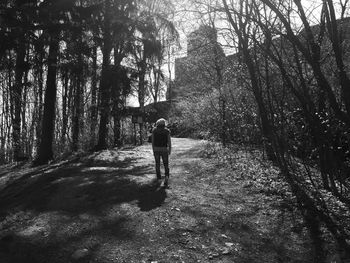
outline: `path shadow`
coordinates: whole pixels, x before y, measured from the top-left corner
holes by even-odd
[[[151,185],[146,188],[140,193],[138,201],[138,205],[141,211],[149,211],[156,208],[161,206],[164,202],[167,196],[164,186],[161,186],[157,183],[153,183],[153,185]]]
[[[90,160],[83,162],[73,162],[68,165],[52,167],[48,166],[42,167],[19,176],[0,192],[0,216],[5,218],[12,213],[23,211],[32,211],[42,213],[57,211],[63,214],[62,224],[53,225],[49,235],[45,239],[41,236],[44,231],[33,235],[35,242],[24,235],[19,235],[11,230],[4,228],[0,234],[0,263],[44,263],[48,262],[53,263],[72,262],[72,253],[76,250],[81,248],[78,244],[87,244],[91,257],[100,244],[100,239],[90,239],[91,236],[98,236],[102,241],[111,239],[121,242],[132,238],[135,234],[129,224],[133,220],[132,215],[128,214],[127,208],[119,208],[119,204],[136,202],[141,211],[149,211],[163,205],[167,195],[164,188],[156,184],[153,173],[153,166],[140,164],[136,157],[122,160],[115,158],[115,162],[102,161],[94,162]],[[78,218],[80,227],[74,230],[57,241],[56,233],[66,233],[62,228],[70,225],[71,218]],[[94,220],[80,218],[80,215],[87,215],[92,218],[99,218]],[[113,213],[112,218],[106,217],[106,211]],[[85,257],[82,262],[89,262],[89,257]],[[48,243],[44,240],[53,240]]]
[[[98,238],[102,236],[106,240],[111,239],[124,242],[133,238],[134,234],[133,230],[124,226],[131,218],[122,216],[112,221],[108,220],[102,221],[97,225],[85,228],[65,236],[59,240],[44,242],[41,240],[35,240],[35,242],[29,237],[12,233],[10,233],[5,236],[0,237],[0,262],[3,263],[60,263],[64,262],[69,263],[85,263],[90,262],[95,252],[102,246]],[[87,255],[78,260],[73,259],[72,255],[77,249],[81,249],[84,248],[88,250]],[[55,239],[55,233],[52,233],[52,238]],[[97,238],[91,238],[91,236],[95,236]],[[48,236],[48,240],[50,240],[50,236]]]
[[[278,213],[270,215],[271,219],[264,223],[261,221],[258,223],[251,219],[256,217],[264,209],[257,206],[237,211],[229,211],[207,225],[207,223],[216,213],[215,209],[211,211],[202,207],[196,207],[188,206],[181,209],[182,217],[194,218],[197,220],[196,225],[189,228],[191,232],[201,236],[208,236],[218,235],[217,230],[224,234],[220,236],[224,242],[231,239],[236,253],[234,262],[250,263],[251,262],[294,262],[303,263],[312,262],[310,251],[311,247],[309,242],[298,243],[305,238],[303,233],[292,232],[291,223],[291,216],[290,212],[283,210]],[[181,233],[175,230],[169,234],[181,239]],[[270,255],[273,255],[273,260]]]
[[[43,167],[22,175],[6,186],[0,193],[0,217],[6,216],[10,211],[31,210],[40,212],[51,211],[61,211],[76,215],[83,213],[100,214],[107,208],[114,205],[135,200],[149,200],[147,201],[142,201],[141,209],[148,209],[153,206],[155,207],[161,202],[165,200],[165,194],[154,190],[152,178],[153,168],[149,165],[138,165],[138,157],[120,160],[116,157],[114,162],[109,162],[99,161],[94,163],[90,159],[83,162],[73,162],[68,165],[51,169],[48,167]]]

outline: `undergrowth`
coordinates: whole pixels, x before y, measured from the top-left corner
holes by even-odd
[[[250,147],[243,147],[239,145],[232,145],[224,147],[219,143],[209,142],[204,146],[203,157],[214,159],[218,164],[231,170],[230,174],[236,180],[240,180],[244,185],[244,187],[248,187],[255,191],[261,192],[267,195],[274,195],[280,200],[281,208],[289,210],[291,213],[301,215],[300,209],[293,194],[288,184],[278,168],[265,158],[262,151],[258,149]],[[306,167],[300,160],[294,157],[291,161],[293,172],[302,188],[314,201],[317,208],[321,211],[329,216],[338,227],[344,231],[344,234],[350,234],[349,228],[350,216],[349,206],[328,191],[324,190],[320,187],[321,182],[316,180],[310,180],[310,178],[320,178],[318,170],[310,167]],[[328,252],[328,259],[340,258],[337,254],[335,241],[325,227],[321,225],[325,247]],[[340,260],[335,262],[349,262]]]
[[[287,184],[283,179],[278,168],[264,158],[262,151],[258,149],[250,147],[243,147],[239,145],[232,145],[224,147],[219,143],[209,142],[204,146],[203,157],[213,159],[220,165],[226,167],[231,171],[230,174],[235,180],[241,180],[246,187],[251,187],[258,191],[268,194],[274,194],[291,200],[292,196],[290,192]]]

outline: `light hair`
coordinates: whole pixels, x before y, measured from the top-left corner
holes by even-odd
[[[156,122],[156,126],[158,127],[165,126],[166,122],[166,120],[162,118],[158,119]]]

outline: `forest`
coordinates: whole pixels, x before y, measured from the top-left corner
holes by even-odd
[[[282,181],[286,189],[275,194],[288,202],[288,209],[302,218],[312,245],[312,262],[349,262],[350,258],[350,6],[349,0],[200,0],[181,1],[159,0],[2,0],[0,7],[0,165],[29,164],[32,169],[84,154],[99,153],[111,149],[123,149],[133,144],[147,142],[148,127],[153,124],[146,116],[147,106],[170,102],[165,116],[174,138],[189,138],[208,142],[205,152],[227,166],[232,173],[236,170],[238,148],[250,152],[262,152],[263,161],[279,169],[278,179],[271,179],[271,184]],[[0,195],[6,202],[10,186],[0,186]],[[135,124],[132,119],[134,110],[145,121]],[[116,164],[117,168],[124,169],[123,164]],[[337,255],[335,260],[329,255]]]
[[[346,259],[349,248],[349,137],[349,124],[348,89],[350,85],[349,70],[349,8],[348,1],[321,1],[317,4],[312,1],[224,1],[195,1],[194,6],[205,25],[217,31],[225,41],[220,45],[210,44],[193,50],[194,55],[183,62],[187,67],[188,76],[181,83],[186,82],[193,86],[193,96],[179,102],[176,109],[179,122],[183,129],[200,137],[219,141],[229,149],[231,144],[257,145],[262,146],[268,159],[280,168],[281,175],[288,184],[307,225],[315,245],[315,262],[323,262],[325,255],[321,255],[329,240],[324,236],[329,233]],[[234,47],[236,52],[232,55],[224,57],[219,52],[228,47]],[[211,30],[204,29],[201,34],[211,36]],[[200,97],[196,86],[200,89],[204,89],[204,94]],[[236,164],[227,158],[234,168]],[[225,154],[221,154],[221,158],[225,158]],[[230,151],[225,151],[227,157]]]
[[[136,1],[65,1],[2,1],[0,8],[1,20],[1,91],[2,95],[1,106],[1,159],[3,163],[25,159],[34,159],[35,164],[44,164],[63,153],[94,149],[104,149],[109,145],[121,145],[121,124],[122,112],[125,108],[126,97],[132,93],[136,94],[142,109],[146,101],[146,94],[152,93],[155,102],[160,96],[161,82],[164,78],[160,69],[170,46],[176,42],[177,32],[169,19],[173,11],[164,7],[171,5],[165,1]],[[113,130],[114,138],[109,138],[108,129]]]

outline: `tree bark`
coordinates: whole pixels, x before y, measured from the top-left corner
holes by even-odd
[[[344,63],[344,54],[342,51],[341,42],[340,44],[341,39],[341,35],[338,28],[338,21],[337,21],[333,4],[333,1],[327,0],[328,8],[325,9],[326,13],[326,18],[328,29],[329,34],[329,38],[331,41],[338,70],[338,74],[342,93],[342,98],[348,115],[350,118],[350,80],[347,74],[346,69]]]
[[[96,44],[93,48],[93,54],[92,59],[93,57],[92,70],[91,91],[91,103],[90,112],[91,116],[90,119],[91,123],[90,130],[90,144],[91,148],[95,145],[96,137],[96,132],[98,113],[98,106],[97,85],[97,48]]]
[[[264,103],[262,94],[259,85],[259,81],[257,75],[257,70],[255,67],[255,63],[251,54],[251,50],[248,44],[249,39],[247,35],[246,35],[244,23],[241,21],[235,22],[231,14],[227,4],[227,0],[222,0],[224,5],[226,14],[228,19],[239,39],[240,47],[243,57],[249,73],[253,94],[257,103],[261,124],[261,131],[264,138],[263,139],[264,147],[267,155],[270,160],[275,161],[276,157],[273,148],[274,137],[272,129],[268,116],[267,110]]]
[[[81,95],[82,97],[83,90],[82,85],[83,87],[82,74],[83,74],[82,70],[77,71],[77,76],[75,76],[75,80],[76,86],[75,84],[74,103],[73,114],[73,118],[72,125],[73,123],[72,134],[72,150],[73,152],[78,150],[79,138],[80,128],[81,108]],[[82,62],[81,55],[80,53],[78,61],[79,66],[80,70],[83,67]]]
[[[62,72],[62,86],[63,90],[62,95],[62,127],[61,142],[63,146],[66,144],[66,138],[68,126],[68,122],[69,102],[68,96],[69,84],[69,71],[66,67]]]
[[[12,100],[11,104],[13,108],[12,123],[13,133],[12,131],[13,149],[13,157],[14,161],[19,161],[22,154],[21,135],[21,119],[22,101],[23,83],[23,79],[25,63],[26,46],[24,36],[18,39],[18,46],[16,52],[17,53],[16,57],[15,80],[14,86],[12,89]]]
[[[276,15],[280,19],[284,26],[286,30],[286,36],[292,44],[296,46],[297,48],[302,54],[311,67],[318,85],[320,89],[324,91],[327,96],[329,103],[335,114],[335,115],[349,126],[350,126],[350,117],[348,112],[344,112],[338,103],[337,99],[331,86],[324,74],[320,62],[320,53],[321,49],[320,44],[315,41],[315,37],[304,11],[302,6],[300,0],[294,0],[295,4],[297,5],[301,20],[305,29],[305,33],[306,43],[307,47],[303,44],[299,36],[295,35],[293,31],[290,23],[283,13],[279,10],[273,2],[269,0],[265,0],[264,2]],[[347,95],[347,90],[346,90],[344,95]],[[350,98],[349,103],[350,105]]]
[[[38,152],[38,156],[34,162],[34,165],[46,164],[53,159],[53,151],[52,147],[54,135],[55,118],[56,96],[57,90],[56,79],[57,67],[59,48],[59,36],[60,32],[56,29],[50,31],[50,42],[49,46],[48,67],[47,79],[46,86],[44,104],[44,112],[42,124],[42,128],[41,141]]]
[[[41,134],[42,128],[41,130],[43,111],[43,100],[42,102],[43,96],[44,85],[43,74],[43,64],[44,56],[43,52],[40,52],[40,50],[43,50],[43,45],[40,45],[37,52],[39,53],[37,57],[36,73],[37,83],[37,91],[35,95],[35,118],[34,118],[36,122],[35,133],[36,141],[35,146],[38,150],[39,149],[41,140]]]
[[[143,56],[141,63],[140,61],[139,73],[139,77],[138,94],[138,98],[140,109],[140,113],[143,119],[144,112],[145,96],[146,82],[145,84],[146,69],[147,65],[146,60],[146,56],[144,53]],[[140,143],[142,146],[143,142],[143,123],[139,123],[139,128],[140,128],[139,132],[140,138]]]
[[[106,0],[105,5],[105,15],[103,45],[103,51],[102,49],[103,56],[102,71],[101,75],[100,88],[101,99],[100,116],[99,130],[98,137],[98,143],[95,150],[101,150],[107,148],[107,140],[108,132],[107,128],[108,122],[110,115],[110,95],[111,91],[110,84],[110,58],[112,47],[112,42],[111,25],[110,27],[111,16],[110,12],[111,4],[110,0]]]
[[[21,142],[22,146],[20,159],[23,160],[27,160],[29,157],[29,153],[31,152],[30,147],[28,129],[28,125],[26,115],[27,115],[27,111],[29,112],[30,111],[29,106],[27,109],[28,99],[28,85],[29,71],[29,67],[26,67],[25,71],[24,72],[24,77],[23,81],[24,85],[23,84],[22,101],[21,120],[22,124],[21,131]],[[29,56],[27,51],[27,56],[26,60],[29,61]]]
[[[113,111],[114,129],[114,144],[115,146],[120,147],[122,146],[121,133],[121,120],[119,103],[119,99],[113,103]]]

